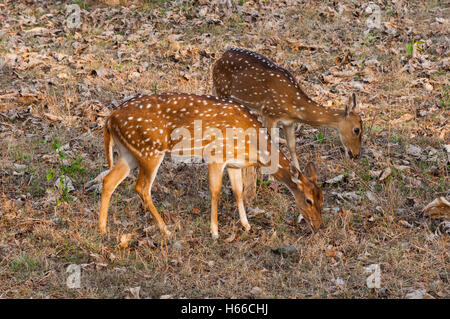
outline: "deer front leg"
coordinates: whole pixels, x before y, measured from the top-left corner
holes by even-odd
[[[210,225],[212,237],[215,239],[219,238],[218,231],[218,220],[217,216],[218,212],[218,199],[219,199],[222,182],[223,164],[212,163],[208,165],[209,177],[209,184],[211,196],[211,225]]]
[[[270,117],[264,116],[264,124],[267,129],[267,131],[270,135],[272,133],[272,129],[277,127],[278,119]],[[285,143],[284,139],[280,138],[278,133],[278,140],[276,139],[272,136],[273,141],[272,139],[271,143]],[[273,181],[274,179],[272,175],[269,175],[269,180],[271,180]]]
[[[240,220],[242,224],[246,231],[250,231],[250,225],[247,219],[243,199],[243,191],[242,170],[240,169],[228,168],[228,173],[233,192],[235,196],[239,212]]]
[[[291,156],[291,159],[297,169],[300,169],[298,160],[296,152],[296,147],[295,128],[295,124],[297,123],[292,123],[288,125],[283,125],[284,130],[286,135],[287,143],[288,148]]]

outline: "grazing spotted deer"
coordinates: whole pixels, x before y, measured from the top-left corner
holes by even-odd
[[[280,121],[285,132],[288,148],[295,166],[299,169],[299,165],[296,153],[295,132],[295,123],[300,122],[315,126],[327,126],[337,128],[341,141],[344,146],[347,155],[354,158],[360,154],[362,129],[362,120],[355,110],[356,104],[355,98],[353,94],[353,103],[347,106],[345,110],[326,108],[309,99],[289,72],[262,55],[247,50],[234,48],[226,51],[220,59],[215,63],[213,71],[213,93],[221,98],[230,99],[249,108],[260,112],[265,121],[264,125],[269,129],[276,126]]]
[[[315,231],[319,229],[321,222],[321,206],[323,202],[323,195],[317,184],[316,167],[311,163],[306,166],[305,175],[289,162],[287,158],[275,147],[268,143],[264,150],[247,135],[242,140],[244,148],[238,148],[234,144],[237,139],[236,135],[230,134],[230,129],[245,131],[252,129],[265,132],[264,138],[258,135],[256,139],[270,141],[270,137],[257,120],[245,107],[213,97],[171,93],[157,95],[139,96],[127,101],[119,108],[111,113],[105,123],[104,134],[104,143],[107,160],[110,170],[103,180],[103,186],[98,228],[102,234],[106,234],[107,216],[111,195],[115,189],[128,175],[133,168],[140,167],[135,189],[149,210],[161,232],[169,237],[169,231],[151,199],[151,188],[159,167],[166,152],[187,155],[201,156],[208,164],[211,199],[211,232],[214,239],[218,237],[217,211],[223,171],[226,166],[236,200],[241,222],[246,230],[250,229],[242,197],[242,168],[253,166],[268,167],[268,156],[276,155],[278,163],[272,175],[287,186],[294,196],[297,206]],[[113,166],[113,144],[117,146],[119,158]],[[223,148],[229,141],[232,148]],[[212,147],[214,141],[218,143],[216,148]]]

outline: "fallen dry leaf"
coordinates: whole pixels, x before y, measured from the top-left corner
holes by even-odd
[[[79,117],[73,116],[60,116],[49,113],[44,113],[44,115],[48,118],[53,121],[60,121],[64,123],[69,123],[77,119]]]
[[[404,122],[412,120],[415,116],[411,114],[405,114],[398,118],[390,121],[391,126],[392,125],[396,125],[402,122]]]
[[[326,249],[325,251],[325,255],[328,257],[333,257],[337,255],[338,254],[338,250],[334,249],[336,248],[332,248],[329,250]]]
[[[434,219],[441,218],[450,219],[450,203],[443,197],[439,197],[434,200],[424,207],[423,212],[429,216]]]
[[[230,243],[236,238],[236,233],[233,232],[229,237],[225,239],[225,242]]]
[[[379,178],[380,181],[383,181],[384,180],[391,175],[392,172],[390,167],[386,167],[388,168],[384,169]]]
[[[130,294],[130,298],[139,299],[140,299],[140,297],[139,295],[141,287],[139,285],[138,287],[126,288],[128,289],[124,290]]]
[[[48,35],[52,32],[48,29],[43,27],[36,27],[29,30],[25,31],[26,34],[30,34],[38,36]]]
[[[132,235],[133,234],[129,233],[121,236],[120,241],[120,243],[116,246],[119,248],[127,248],[132,237]]]
[[[307,44],[299,40],[295,39],[289,39],[285,41],[289,44],[288,45],[293,49],[300,50],[308,49],[306,50],[320,50],[324,49],[324,46],[319,45]]]

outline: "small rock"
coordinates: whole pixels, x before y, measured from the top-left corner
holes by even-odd
[[[446,150],[447,156],[447,161],[450,162],[450,144],[445,144],[444,147],[445,152]]]
[[[126,291],[130,293],[131,297],[132,298],[139,299],[140,297],[139,295],[141,287],[137,286],[139,287],[135,287],[126,289]]]
[[[61,224],[63,221],[64,220],[59,217],[53,217],[52,220],[55,224]]]
[[[396,170],[401,171],[409,170],[410,168],[410,166],[402,165],[393,165]]]
[[[265,210],[261,209],[257,207],[256,208],[250,207],[248,207],[247,212],[248,212],[247,214],[248,218],[253,217],[254,217],[261,214],[265,214]]]
[[[361,196],[359,195],[354,191],[350,192],[341,192],[343,193],[337,192],[332,192],[331,194],[342,200],[355,203],[360,203],[361,201]]]
[[[407,294],[406,294],[405,298],[408,299],[424,299],[424,295],[426,294],[426,290],[424,289],[420,289],[411,292]]]
[[[75,189],[72,182],[70,178],[64,175],[60,175],[56,181],[55,180],[54,186],[59,189],[66,188],[68,192],[72,192]]]
[[[280,247],[272,248],[272,252],[273,252],[284,257],[286,257],[293,254],[301,251],[301,247],[295,246],[282,246]]]
[[[380,288],[378,292],[380,297],[386,297],[387,295],[387,288]]]
[[[407,153],[415,157],[420,157],[422,152],[422,149],[420,147],[410,144],[408,147]]]
[[[262,289],[256,286],[252,288],[250,292],[252,295],[257,296],[262,294]]]
[[[367,191],[366,194],[366,196],[369,200],[370,201],[374,203],[378,202],[377,201],[376,196],[375,198],[375,194],[370,191]]]
[[[26,165],[14,163],[14,165],[15,169],[20,170],[25,170],[27,166]]]
[[[336,285],[340,286],[344,286],[345,283],[343,279],[339,277],[335,279],[335,281]]]
[[[384,169],[379,178],[380,181],[383,181],[384,180],[391,175],[392,172],[390,167],[386,167],[388,168]]]
[[[335,213],[337,213],[342,209],[338,206],[334,207],[333,206],[332,211]]]
[[[364,87],[361,83],[354,81],[349,83],[351,84],[351,86],[356,89],[362,91],[364,91]]]
[[[430,92],[433,91],[433,86],[429,83],[424,83],[423,85],[426,91]]]
[[[329,184],[333,184],[342,182],[343,181],[347,178],[351,180],[355,178],[355,174],[352,172],[348,173],[345,173],[334,177],[326,181],[325,183]]]
[[[173,248],[177,250],[179,250],[183,249],[183,246],[181,242],[180,241],[177,241],[173,244]]]
[[[206,15],[208,11],[208,7],[206,6],[205,6],[201,8],[198,13],[199,17],[203,17],[206,16]]]
[[[99,77],[105,77],[108,73],[108,69],[104,68],[98,68],[100,69],[95,69],[90,72],[90,75],[94,77],[98,76]]]
[[[440,235],[444,234],[449,235],[450,233],[450,221],[444,220],[443,222],[439,224],[436,230],[435,234],[439,236]]]
[[[380,66],[380,62],[375,58],[370,58],[372,59],[368,59],[364,61],[364,64],[367,66],[371,66],[376,67]]]
[[[407,228],[413,228],[414,226],[410,223],[405,220],[400,220],[399,223],[403,226]]]
[[[375,209],[378,213],[383,214],[384,214],[384,212],[381,206],[376,206]]]
[[[339,175],[330,179],[328,179],[325,183],[329,184],[333,184],[338,183],[344,180],[345,174],[340,174],[342,175]]]
[[[133,72],[129,75],[129,79],[136,79],[140,77],[140,73],[135,71]]]
[[[422,184],[422,182],[418,179],[412,177],[406,176],[405,179],[405,181],[414,187],[416,187],[416,188],[421,186]]]
[[[385,29],[384,31],[388,34],[394,37],[398,35],[396,34],[398,34],[396,30],[390,27],[386,26],[385,25]]]
[[[172,259],[171,258],[170,263],[174,265],[177,265],[181,262],[177,259]]]

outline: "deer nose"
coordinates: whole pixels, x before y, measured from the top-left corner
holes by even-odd
[[[312,226],[314,233],[317,233],[318,232],[320,228],[320,224],[313,224],[310,226]]]
[[[319,230],[321,226],[322,222],[321,218],[317,220],[311,220],[310,223],[309,223],[311,227],[315,234],[316,233],[319,231]]]
[[[349,153],[349,157],[352,159],[358,159],[360,157],[360,153],[356,154],[355,154],[349,150],[348,153]]]

